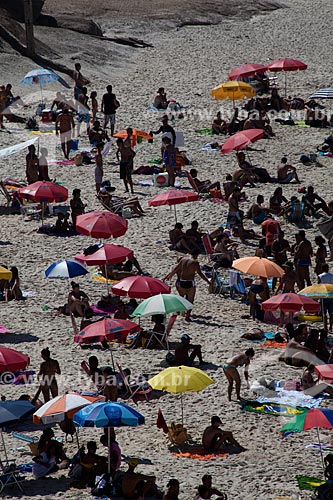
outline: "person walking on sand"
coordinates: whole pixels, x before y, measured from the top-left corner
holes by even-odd
[[[116,111],[120,106],[119,102],[116,98],[116,95],[112,91],[112,85],[108,85],[106,88],[107,92],[103,95],[102,99],[101,108],[102,113],[104,113],[104,125],[103,127],[105,130],[109,122],[110,124],[111,132],[111,136],[113,136],[114,132],[116,116]]]
[[[175,148],[171,141],[171,140],[168,136],[164,136],[162,140],[163,148],[163,164],[168,174],[168,181],[169,186],[174,187],[175,183],[176,154]]]
[[[235,439],[232,432],[223,430],[219,427],[223,424],[221,420],[218,416],[213,416],[211,419],[211,425],[206,428],[203,434],[202,443],[204,450],[214,453],[219,451],[222,447],[227,446],[233,446],[237,447],[241,451],[245,451],[245,448],[240,445]]]
[[[40,368],[38,375],[40,382],[41,391],[43,395],[45,404],[50,400],[50,393],[53,399],[58,395],[58,387],[55,375],[57,374],[60,375],[61,373],[60,367],[58,362],[56,359],[52,359],[50,353],[49,348],[46,348],[41,351],[41,356],[44,361],[41,363]]]
[[[244,366],[244,375],[247,385],[247,389],[249,389],[249,381],[248,383],[249,376],[248,371],[250,363],[253,358],[255,353],[253,348],[249,348],[244,353],[238,354],[227,360],[223,367],[224,374],[226,375],[228,382],[228,400],[231,401],[231,397],[234,383],[235,381],[236,391],[236,396],[239,401],[241,399],[240,395],[241,381],[240,375],[237,369]]]
[[[297,284],[300,291],[305,287],[305,282],[309,287],[312,283],[310,277],[309,268],[311,264],[311,258],[313,255],[313,251],[312,246],[310,241],[306,239],[305,232],[304,230],[300,230],[295,236],[296,242],[294,249],[294,256],[296,272]]]
[[[62,113],[59,114],[56,120],[55,125],[56,131],[56,135],[60,134],[61,146],[65,159],[69,160],[70,148],[70,143],[75,129],[75,125],[74,121],[73,116],[69,114],[68,109],[64,109]]]
[[[95,178],[96,190],[97,194],[99,193],[102,181],[103,181],[103,172],[104,174],[103,167],[103,157],[102,157],[103,143],[99,143],[96,147],[97,149],[97,153],[95,156],[95,161],[96,165],[95,170]]]
[[[125,146],[122,138],[118,138],[116,142],[118,149],[116,153],[117,158],[120,163],[120,179],[122,179],[124,183],[126,193],[129,192],[128,185],[130,185],[131,193],[134,194],[132,178],[133,165],[133,161],[135,154],[131,147]]]
[[[210,282],[206,276],[202,273],[198,259],[198,251],[193,251],[190,256],[184,256],[163,280],[168,280],[177,274],[176,288],[180,296],[184,297],[188,300],[193,304],[194,302],[196,290],[196,284],[195,279],[196,273],[202,279],[210,286]],[[185,320],[190,321],[191,310],[187,310]]]

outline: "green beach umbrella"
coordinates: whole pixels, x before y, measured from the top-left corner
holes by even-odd
[[[186,299],[180,296],[173,294],[159,294],[144,300],[134,311],[132,314],[133,317],[149,316],[157,314],[162,314],[164,315],[170,313],[187,311],[193,308],[193,304]]]

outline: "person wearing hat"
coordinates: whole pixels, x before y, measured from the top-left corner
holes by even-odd
[[[156,131],[152,131],[148,134],[150,135],[154,135],[162,133],[163,135],[167,134],[171,134],[171,142],[173,146],[175,146],[176,140],[176,133],[174,129],[168,122],[168,117],[166,114],[161,117],[162,124],[158,130]]]
[[[76,229],[76,222],[77,216],[82,215],[84,212],[86,204],[85,206],[82,201],[80,196],[81,194],[81,190],[77,188],[73,190],[72,194],[72,198],[70,201],[71,214],[72,220],[73,228]]]
[[[178,480],[173,478],[174,479],[170,479],[167,485],[167,490],[165,494],[164,492],[163,500],[179,500],[179,482]]]
[[[241,451],[246,451],[234,438],[232,432],[228,431],[223,431],[220,427],[222,423],[221,419],[217,416],[213,416],[211,419],[211,425],[206,428],[203,434],[202,440],[203,448],[207,451],[212,452],[216,452],[220,450],[224,446],[233,446],[237,447]]]
[[[155,476],[150,476],[134,472],[138,464],[138,459],[133,457],[128,460],[128,470],[124,473],[121,485],[122,491],[122,496],[127,500],[138,500],[146,497],[146,495],[156,495],[158,492],[155,481],[156,481]]]
[[[219,497],[215,500],[227,500],[227,495],[217,489],[212,487],[212,476],[209,474],[205,474],[202,478],[202,483],[198,488],[197,495],[196,495],[194,500],[202,500],[211,499],[212,496],[217,496]]]
[[[191,344],[191,337],[184,333],[181,337],[181,342],[176,346],[175,351],[175,361],[174,359],[175,366],[185,365],[186,366],[192,366],[195,359],[198,358],[200,364],[203,364],[204,362],[202,358],[201,345],[195,345]]]

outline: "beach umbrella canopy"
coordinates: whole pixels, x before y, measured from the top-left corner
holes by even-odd
[[[233,263],[232,267],[246,274],[264,277],[268,278],[273,277],[281,277],[284,273],[283,269],[275,263],[265,258],[262,258],[255,256],[251,257],[247,257],[236,259]]]
[[[81,264],[73,260],[61,260],[52,264],[45,270],[45,274],[46,278],[53,279],[67,279],[82,276],[88,273],[87,269]]]
[[[77,261],[93,266],[96,265],[114,264],[118,264],[125,261],[127,259],[133,259],[133,251],[128,248],[122,246],[111,244],[102,244],[94,253],[87,255],[82,253],[74,257]]]
[[[68,198],[68,191],[65,187],[55,183],[47,181],[38,181],[25,187],[19,189],[18,193],[20,197],[39,202],[51,203],[54,202],[65,202]]]
[[[302,295],[313,298],[322,299],[329,298],[333,298],[333,284],[326,284],[322,283],[320,284],[315,284],[307,287],[303,289],[298,292],[301,296]]]
[[[255,96],[256,92],[254,88],[250,85],[244,82],[238,81],[228,81],[216,87],[211,91],[210,95],[214,98],[218,100],[224,100],[229,99],[233,101],[237,100],[241,100],[245,98],[251,98]]]
[[[128,221],[124,218],[117,215],[111,212],[93,211],[91,212],[77,216],[76,229],[79,233],[99,239],[106,239],[111,237],[116,238],[125,234],[128,227]]]
[[[145,276],[132,276],[123,279],[118,283],[112,287],[112,292],[116,295],[123,296],[127,296],[133,298],[141,298],[145,299],[162,293],[169,294],[172,288],[164,282],[158,279]]]
[[[22,400],[8,400],[0,402],[0,428],[6,427],[6,426],[16,422],[23,419],[28,416],[32,414],[35,409],[34,405],[30,401]]]
[[[148,383],[153,389],[163,391],[174,393],[181,393],[182,421],[183,423],[183,406],[182,393],[187,392],[199,392],[215,382],[200,369],[181,365],[181,366],[167,368],[155,376],[148,380]]]
[[[74,392],[69,392],[64,395],[55,397],[40,407],[33,415],[33,422],[37,424],[41,422],[45,424],[50,423],[60,422],[64,420],[67,415],[67,418],[72,418],[74,414],[80,409],[95,402],[105,400],[104,396],[100,396],[85,394],[81,394]]]
[[[316,301],[310,298],[293,293],[283,293],[274,296],[267,300],[262,303],[262,309],[271,311],[278,310],[278,309],[283,312],[295,312],[299,311],[303,309],[307,312],[317,312],[320,308],[320,304]]]
[[[310,99],[333,99],[333,88],[329,87],[330,88],[324,88],[317,91],[312,95],[311,94]]]
[[[0,279],[3,280],[10,280],[12,277],[12,272],[8,269],[2,266],[0,266]]]
[[[59,80],[59,76],[51,70],[43,68],[38,68],[27,73],[24,77],[20,82],[21,84],[32,85],[42,85],[55,82]]]
[[[263,137],[264,130],[258,129],[249,129],[242,131],[238,132],[227,139],[221,148],[221,152],[224,154],[229,153],[233,151],[239,151],[244,149],[251,143],[255,142]]]
[[[135,146],[137,139],[141,140],[142,139],[151,140],[154,138],[150,134],[145,131],[134,128],[132,128],[132,134],[131,138],[132,146]],[[114,137],[119,138],[126,139],[124,138],[128,137],[127,130],[122,130],[114,134]]]
[[[194,192],[175,189],[171,189],[158,194],[148,201],[148,206],[156,206],[169,205],[169,206],[173,205],[175,210],[175,218],[177,223],[176,209],[176,205],[189,202],[198,201],[200,198],[199,194]]]
[[[173,294],[160,294],[146,299],[136,308],[132,314],[132,316],[137,317],[146,316],[158,314],[162,314],[164,315],[169,313],[186,311],[193,308],[193,304],[186,299],[180,296]]]
[[[284,71],[285,73],[285,95],[287,95],[287,72],[294,71],[302,70],[306,70],[307,69],[307,65],[301,61],[293,59],[287,58],[283,58],[285,59],[280,59],[275,61],[267,66],[267,69],[273,72],[279,72]]]
[[[323,364],[325,365],[321,365],[315,366],[315,372],[318,377],[322,380],[324,380],[328,383],[331,384],[333,381],[333,364]]]
[[[18,351],[6,347],[0,346],[0,373],[8,371],[22,370],[26,369],[30,362],[30,358],[26,355]]]
[[[266,71],[267,71],[267,66],[260,64],[251,64],[245,63],[233,69],[228,75],[229,80],[237,80],[240,78],[251,76],[255,74],[256,73],[262,73]]]
[[[137,332],[140,330],[140,326],[136,323],[128,320],[109,318],[92,323],[74,337],[74,341],[80,344],[91,344],[101,342],[104,340],[124,342],[129,334]]]

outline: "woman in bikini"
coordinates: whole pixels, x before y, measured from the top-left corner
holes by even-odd
[[[223,370],[227,378],[228,382],[228,400],[231,401],[231,397],[233,388],[234,381],[236,388],[236,396],[239,401],[241,399],[240,395],[241,381],[240,375],[238,369],[239,368],[244,366],[244,376],[247,383],[247,387],[249,390],[249,386],[248,377],[249,379],[248,371],[249,365],[255,354],[254,349],[249,347],[244,353],[236,355],[228,359],[226,363],[223,366]]]
[[[252,283],[249,290],[248,295],[250,306],[250,314],[254,320],[255,318],[255,307],[258,294],[260,298],[263,302],[264,301],[269,299],[269,290],[266,278],[262,277],[257,277]]]

